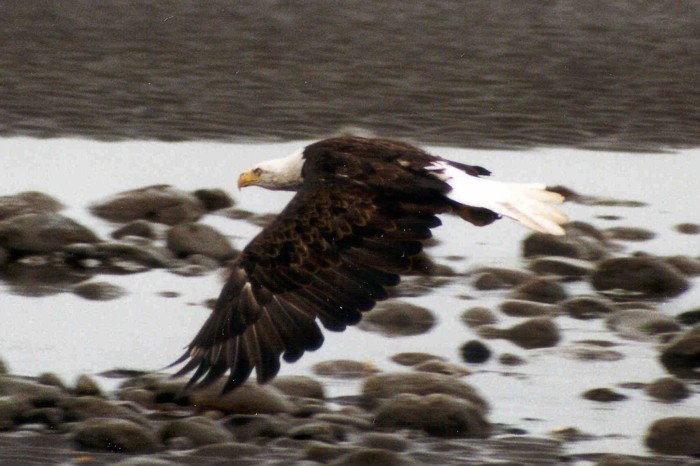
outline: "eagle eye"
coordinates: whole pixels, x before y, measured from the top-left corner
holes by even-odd
[[[253,174],[257,176],[260,176],[262,173],[262,169],[260,168],[257,168],[253,169]]]

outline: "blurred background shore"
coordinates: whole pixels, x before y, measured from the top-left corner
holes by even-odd
[[[3,27],[0,31],[0,135],[77,136],[101,139],[216,140],[288,140],[320,137],[353,125],[381,135],[463,147],[520,148],[535,146],[558,146],[644,151],[699,145],[700,141],[700,88],[697,84],[700,59],[700,3],[671,1],[471,1],[295,2],[271,0],[234,2],[152,1],[2,1]]]

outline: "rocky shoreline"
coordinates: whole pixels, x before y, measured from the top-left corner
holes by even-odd
[[[660,257],[641,253],[626,254],[623,242],[643,242],[655,234],[639,228],[600,229],[588,223],[572,222],[563,238],[532,233],[521,246],[527,269],[479,267],[459,276],[479,291],[505,291],[506,297],[495,310],[475,304],[464,312],[461,319],[476,337],[461,346],[462,366],[428,353],[398,353],[391,360],[412,370],[384,373],[365,361],[331,361],[314,366],[317,377],[363,380],[359,395],[329,398],[321,381],[307,376],[281,376],[265,387],[251,383],[221,398],[216,387],[196,392],[185,391],[184,381],[161,374],[111,372],[124,379],[117,390],[106,394],[91,377],[81,376],[73,387],[48,372],[33,378],[15,376],[4,366],[0,372],[0,462],[11,464],[95,464],[148,465],[189,464],[465,464],[552,464],[586,462],[598,465],[699,464],[690,458],[700,455],[700,418],[696,412],[663,417],[648,426],[644,440],[650,456],[620,456],[610,452],[586,455],[569,455],[565,446],[593,434],[570,427],[543,438],[531,435],[520,426],[489,422],[489,405],[498,403],[467,382],[470,369],[495,358],[504,369],[528,363],[521,355],[491,350],[491,341],[504,338],[523,350],[555,348],[576,361],[613,361],[626,357],[607,339],[569,342],[562,348],[567,330],[557,322],[560,316],[603,325],[612,334],[654,346],[668,376],[627,388],[643,390],[650,399],[670,404],[698,395],[700,356],[700,307],[673,316],[663,313],[662,302],[685,293],[700,276],[700,258],[685,256]],[[271,218],[237,209],[231,197],[221,190],[181,191],[163,184],[121,193],[91,204],[90,213],[116,224],[109,240],[62,214],[62,202],[35,191],[0,197],[0,277],[13,293],[38,296],[45,287],[72,292],[88,300],[118,300],[126,290],[109,282],[109,275],[137,274],[158,268],[183,276],[197,276],[221,270],[237,253],[226,237],[211,226],[196,222],[205,215],[221,215],[263,226]],[[393,338],[427,333],[435,323],[431,310],[399,300],[454,279],[459,274],[425,255],[420,258],[414,274],[394,293],[399,297],[367,315],[361,328]],[[597,387],[580,395],[600,404],[622,402],[628,397],[617,387]],[[572,202],[588,205],[631,205],[629,201],[595,198],[557,187]],[[586,281],[594,288],[595,294],[576,294],[569,285]],[[698,234],[700,226],[688,222],[675,227],[680,234]],[[518,318],[517,325],[500,325],[503,316]]]

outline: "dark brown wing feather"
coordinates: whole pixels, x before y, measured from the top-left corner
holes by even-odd
[[[341,138],[339,143],[311,145],[305,150],[304,185],[278,217],[250,242],[233,264],[229,279],[223,288],[212,313],[177,364],[186,362],[177,375],[195,371],[189,384],[207,385],[229,372],[224,391],[232,390],[244,382],[255,368],[258,381],[263,383],[273,378],[280,369],[280,355],[287,362],[296,361],[306,352],[322,346],[323,338],[317,319],[329,330],[341,331],[359,321],[362,313],[373,308],[376,302],[388,298],[386,289],[399,283],[399,274],[410,269],[411,257],[421,252],[421,243],[431,236],[430,229],[441,224],[436,215],[452,208],[444,196],[445,184],[433,177],[415,175],[431,160],[429,155],[411,146],[398,143],[381,148],[345,147]],[[396,164],[398,158],[406,162]]]

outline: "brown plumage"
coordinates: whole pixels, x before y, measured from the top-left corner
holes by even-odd
[[[280,355],[286,362],[295,362],[305,353],[321,347],[323,338],[318,322],[329,330],[340,331],[359,322],[362,313],[371,310],[377,302],[387,298],[387,288],[399,284],[399,275],[411,269],[411,258],[421,251],[423,241],[431,237],[431,229],[441,224],[436,214],[454,212],[475,225],[487,225],[501,216],[484,207],[463,205],[447,196],[453,187],[431,164],[445,163],[469,177],[489,175],[484,168],[446,161],[406,143],[347,137],[326,140],[307,146],[300,160],[301,178],[278,183],[284,188],[298,189],[297,193],[276,219],[250,242],[231,266],[231,273],[210,316],[176,364],[187,361],[177,374],[182,375],[195,370],[189,384],[207,385],[229,372],[224,391],[232,390],[244,382],[255,368],[259,384],[271,380],[280,369]],[[240,177],[260,176],[262,165]],[[255,183],[274,189],[271,183],[265,184],[257,178]]]

